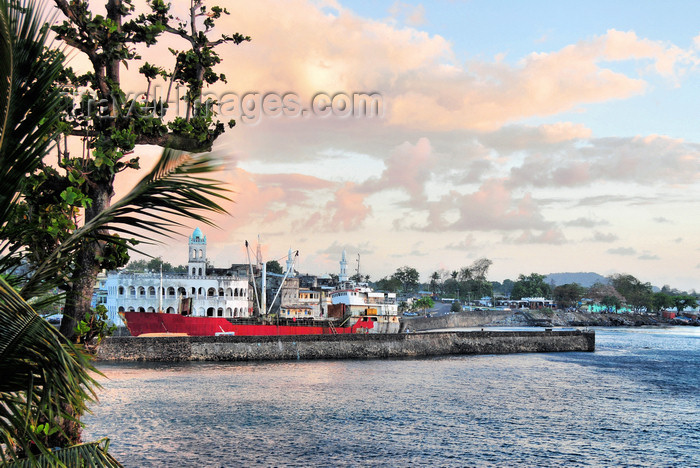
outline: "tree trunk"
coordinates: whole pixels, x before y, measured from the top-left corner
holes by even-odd
[[[88,241],[79,249],[76,260],[76,268],[71,277],[71,287],[66,293],[66,300],[60,332],[71,341],[75,341],[75,326],[81,320],[90,309],[97,276],[100,272],[100,262],[97,257],[102,253],[102,245],[96,241]],[[99,213],[110,206],[112,194],[112,180],[97,185],[89,194],[93,204],[85,212],[85,222],[90,221]]]

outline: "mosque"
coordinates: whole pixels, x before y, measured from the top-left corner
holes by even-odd
[[[189,238],[187,274],[160,274],[160,272],[135,273],[125,272],[109,272],[103,286],[106,290],[106,306],[108,310],[109,319],[118,325],[123,324],[118,312],[125,311],[155,312],[161,310],[166,313],[180,313],[184,307],[194,316],[250,317],[253,305],[252,298],[249,289],[249,279],[244,268],[219,269],[207,268],[207,239],[197,227]]]

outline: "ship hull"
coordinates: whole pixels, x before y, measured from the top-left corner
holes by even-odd
[[[350,327],[336,327],[318,326],[302,324],[298,325],[248,324],[232,323],[221,317],[199,317],[176,314],[145,312],[121,312],[122,318],[133,337],[145,334],[186,334],[190,336],[213,336],[217,334],[232,334],[236,336],[264,336],[287,335],[308,335],[366,333],[376,333],[374,322],[367,320],[359,320]]]

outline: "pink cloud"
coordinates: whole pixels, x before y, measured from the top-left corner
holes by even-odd
[[[552,228],[538,234],[534,234],[528,230],[525,231],[513,241],[516,244],[552,244],[557,245],[566,243],[566,239],[563,233],[558,229]]]
[[[432,170],[436,163],[429,140],[425,138],[420,138],[415,145],[405,142],[396,148],[385,162],[386,168],[379,178],[370,179],[362,185],[361,189],[370,192],[376,192],[389,189],[398,188],[404,189],[413,200],[424,199],[424,183],[429,180]]]
[[[590,139],[585,146],[576,145],[574,141],[564,145],[560,145],[551,151],[544,148],[539,152],[527,156],[522,164],[511,169],[508,186],[553,186],[564,187],[589,185],[596,182],[611,181],[634,182],[647,185],[666,184],[674,184],[680,186],[691,184],[700,179],[700,145],[664,136],[652,135],[645,137]]]
[[[543,230],[551,228],[551,224],[544,219],[535,201],[530,194],[525,194],[520,197],[515,196],[501,179],[489,179],[476,192],[464,194],[453,191],[438,202],[428,203],[429,219],[438,221],[424,226],[412,226],[415,228],[430,231],[442,231],[446,230],[465,231],[477,231],[499,230],[508,231],[526,229]],[[445,221],[455,209],[458,214],[457,219],[451,222]]]
[[[326,208],[331,214],[331,220],[328,228],[331,230],[339,230],[340,227],[344,230],[353,230],[359,228],[371,212],[371,209],[365,205],[365,195],[356,191],[354,183],[346,183],[341,188],[336,191],[334,200],[327,203]]]

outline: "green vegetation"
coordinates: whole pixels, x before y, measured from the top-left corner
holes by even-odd
[[[433,299],[430,297],[426,296],[416,300],[413,304],[414,308],[419,309],[420,309],[425,313],[426,310],[434,307],[435,303]]]
[[[418,289],[420,276],[416,269],[405,265],[404,267],[398,268],[395,273],[388,278],[383,278],[376,282],[375,286],[379,289],[384,291],[409,293]]]
[[[556,286],[553,291],[553,297],[559,307],[563,308],[576,307],[578,303],[583,297],[587,289],[575,283]]]
[[[126,265],[125,270],[131,272],[160,272],[162,267],[163,273],[186,274],[188,268],[184,265],[180,265],[174,266],[168,262],[163,261],[162,257],[157,257],[147,260],[141,260],[131,261]]]
[[[429,287],[433,294],[458,298],[463,298],[469,300],[478,299],[484,296],[491,296],[493,293],[493,284],[487,280],[488,271],[493,262],[490,259],[482,258],[475,261],[469,266],[449,272],[445,270],[440,270],[432,273],[430,277],[431,281]]]
[[[510,297],[513,299],[520,299],[526,297],[551,297],[552,289],[544,280],[546,276],[536,273],[532,273],[527,276],[521,274],[515,283]]]
[[[266,261],[266,269],[268,273],[283,274],[284,272],[282,267],[278,261],[276,260]]]
[[[87,55],[95,70],[78,77],[63,65],[64,50],[45,50],[48,32],[37,4],[29,0],[21,4],[0,0],[0,171],[0,271],[7,272],[0,279],[0,453],[3,465],[12,461],[29,465],[78,466],[91,460],[104,466],[120,466],[106,454],[106,443],[80,444],[81,416],[96,397],[97,383],[90,374],[95,371],[83,346],[109,333],[103,309],[91,311],[89,306],[96,275],[103,268],[112,269],[125,264],[137,234],[149,236],[173,234],[179,216],[211,224],[205,213],[225,211],[216,202],[226,199],[220,182],[202,177],[219,166],[207,155],[189,155],[167,148],[153,167],[122,200],[111,203],[115,175],[129,168],[138,168],[138,158],[125,159],[137,144],[178,144],[178,148],[207,149],[222,129],[212,121],[213,114],[197,103],[198,81],[213,82],[210,66],[216,62],[210,48],[223,42],[245,40],[242,35],[209,42],[203,31],[196,36],[186,63],[178,62],[171,80],[183,80],[190,88],[186,132],[168,132],[150,116],[123,119],[115,105],[123,95],[119,87],[119,65],[136,57],[135,44],[153,44],[158,33],[170,31],[168,7],[158,0],[149,3],[152,13],[124,23],[133,8],[129,0],[107,0],[107,17],[92,14],[86,1],[55,0],[69,20],[53,29],[63,41]],[[62,93],[69,86],[89,87],[101,106],[90,110],[87,95],[78,111],[72,112]],[[66,306],[61,334],[34,311],[65,297]],[[225,10],[214,7],[210,11],[198,4],[192,16],[204,16],[205,33]],[[67,140],[70,135],[83,137],[83,154],[69,155]],[[53,147],[58,153],[58,169],[43,161]],[[19,267],[29,263],[31,276]],[[52,294],[57,287],[64,294]]]
[[[115,180],[120,173],[140,168],[139,157],[133,155],[137,145],[157,145],[171,149],[165,165],[159,165],[152,182],[158,183],[166,177],[186,182],[182,189],[150,194],[152,204],[170,204],[161,217],[151,217],[148,225],[135,216],[127,228],[95,231],[93,236],[72,240],[80,245],[70,257],[61,257],[60,286],[65,295],[64,319],[60,331],[71,340],[75,338],[74,328],[89,310],[91,294],[97,274],[104,269],[115,269],[126,264],[129,258],[128,249],[136,246],[138,237],[155,231],[159,236],[172,233],[170,218],[206,206],[220,188],[211,181],[199,178],[194,191],[181,170],[187,165],[187,173],[200,174],[210,169],[211,161],[177,154],[175,150],[194,152],[208,151],[226,126],[216,119],[217,102],[202,98],[203,86],[227,79],[213,68],[221,61],[215,49],[227,43],[238,44],[251,39],[237,33],[208,38],[217,20],[229,12],[216,6],[210,8],[199,2],[191,2],[185,21],[170,14],[170,5],[160,0],[145,2],[137,16],[133,0],[106,0],[103,15],[96,6],[83,0],[53,0],[65,19],[51,28],[57,38],[71,48],[71,53],[84,56],[91,69],[78,71],[62,66],[65,49],[39,51],[39,67],[59,68],[49,81],[42,81],[43,92],[55,95],[50,107],[33,107],[43,116],[51,116],[44,125],[51,131],[45,147],[53,143],[58,157],[55,167],[43,161],[24,171],[27,181],[22,186],[13,220],[5,234],[10,249],[19,254],[35,269],[72,236],[81,224],[90,224],[112,205]],[[164,70],[142,61],[139,55],[140,48],[157,46],[161,35],[173,35],[189,46],[184,50],[170,50],[174,62],[171,70]],[[126,94],[121,85],[120,69],[122,65],[139,70],[145,79],[146,100]],[[173,85],[184,88],[184,112],[178,112],[180,101],[171,107],[168,103]],[[151,96],[151,84],[157,78],[168,79],[168,96]],[[81,140],[81,150],[75,151],[70,143],[75,137]]]

